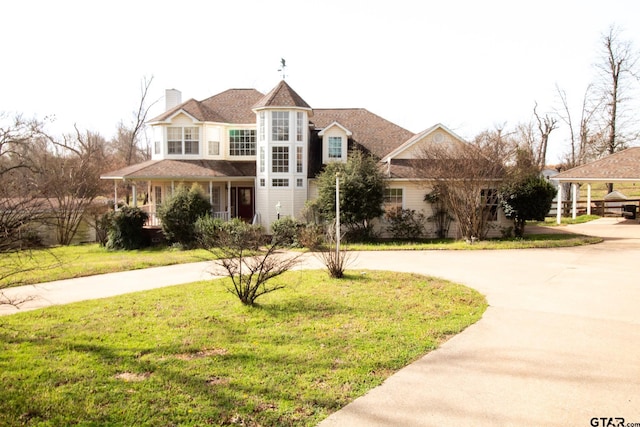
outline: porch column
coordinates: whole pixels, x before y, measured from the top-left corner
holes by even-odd
[[[558,189],[557,197],[556,210],[556,217],[557,224],[561,224],[562,213],[562,209],[563,187],[562,182],[559,182]]]
[[[587,215],[591,215],[591,185],[589,182],[587,185],[587,209],[586,211]]]
[[[577,213],[577,196],[578,188],[577,183],[572,183],[572,219],[576,219]]]
[[[135,182],[132,185],[132,192],[133,206],[134,208],[137,207],[137,188]]]
[[[227,181],[227,216],[228,214],[227,220],[230,220],[231,218],[231,181]]]
[[[118,209],[118,199],[117,184],[118,186],[117,180],[114,180],[114,211],[117,211]]]
[[[209,186],[209,202],[211,206],[212,204],[212,212],[213,210],[213,189],[212,191],[213,186],[213,182],[211,181],[210,180],[208,184]]]

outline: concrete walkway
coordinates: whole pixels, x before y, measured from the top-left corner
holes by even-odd
[[[434,351],[393,375],[383,384],[326,419],[320,426],[590,426],[592,418],[624,417],[626,423],[640,423],[640,283],[637,263],[640,259],[640,226],[635,222],[607,218],[568,228],[572,231],[605,237],[605,243],[575,248],[498,251],[359,252],[352,269],[380,269],[414,272],[443,277],[470,286],[485,294],[490,305],[481,320]],[[23,310],[195,281],[210,276],[206,262],[67,280],[8,290],[15,294],[38,295]],[[310,256],[305,267],[315,268],[321,265]],[[0,313],[8,314],[16,311],[9,307],[0,308]]]

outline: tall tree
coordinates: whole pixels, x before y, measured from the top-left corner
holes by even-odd
[[[533,111],[533,113],[537,123],[538,135],[538,140],[534,147],[534,154],[533,158],[534,162],[541,171],[544,168],[546,164],[547,153],[549,137],[553,130],[557,129],[557,123],[558,119],[554,115],[546,114],[541,117],[537,110],[538,105],[536,101]]]
[[[378,162],[372,156],[365,154],[358,150],[354,150],[350,152],[346,163],[334,162],[327,165],[324,170],[318,177],[318,198],[315,202],[318,209],[327,219],[334,220],[336,209],[336,174],[340,172],[340,223],[346,226],[349,236],[356,239],[366,239],[371,237],[372,227],[372,220],[379,217],[384,213],[383,206],[386,183],[384,174],[378,166]]]
[[[62,142],[50,136],[44,140],[36,158],[37,173],[33,179],[40,193],[47,201],[52,217],[52,222],[55,227],[58,243],[64,245],[70,244],[76,233],[87,209],[97,196],[105,192],[105,182],[100,180],[100,173],[106,160],[106,140],[99,134],[89,131],[82,131],[75,127],[75,135],[64,135]]]
[[[597,129],[596,118],[596,114],[600,108],[601,101],[593,96],[593,85],[590,84],[585,91],[582,102],[579,122],[575,124],[566,92],[558,86],[555,87],[562,105],[561,110],[557,113],[559,118],[569,127],[569,134],[570,150],[564,161],[565,168],[572,168],[586,163],[590,158],[594,156],[594,147],[598,145],[596,141],[600,138],[601,134]]]
[[[132,120],[127,124],[123,119],[118,123],[115,137],[110,142],[111,148],[113,152],[112,159],[112,167],[119,168],[142,162],[150,159],[150,146],[145,137],[145,130],[146,122],[149,110],[157,101],[149,103],[148,97],[149,89],[153,81],[153,77],[148,78],[144,77],[141,82],[140,91],[140,99],[137,108],[132,115]],[[130,185],[126,185],[126,201],[129,202],[130,192]]]
[[[639,55],[634,51],[631,41],[621,39],[621,30],[617,27],[611,26],[607,33],[603,34],[601,41],[600,59],[596,66],[598,73],[598,87],[603,101],[604,143],[600,148],[602,154],[611,154],[624,148],[629,140],[633,138],[632,134],[634,122],[630,121],[636,117],[629,117],[629,103],[633,99],[632,92],[637,86],[637,79],[640,74],[638,67]],[[613,183],[607,184],[609,192],[613,190]]]

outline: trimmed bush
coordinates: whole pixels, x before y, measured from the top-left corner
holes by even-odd
[[[272,243],[282,247],[301,247],[300,238],[300,232],[305,227],[303,223],[291,217],[286,216],[271,223],[272,235]]]
[[[145,223],[148,218],[148,214],[139,208],[135,207],[124,206],[115,212],[108,212],[103,220],[109,224],[108,229],[106,247],[113,250],[130,250],[142,248],[148,245],[148,241],[144,238],[143,228]]]
[[[187,248],[193,246],[196,242],[196,233],[195,224],[198,218],[207,216],[211,210],[211,206],[208,200],[202,192],[201,187],[195,184],[189,189],[182,185],[178,186],[175,192],[158,210],[158,216],[162,223],[162,229],[165,236],[170,243],[178,243]]]

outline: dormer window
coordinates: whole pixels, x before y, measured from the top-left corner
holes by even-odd
[[[200,136],[198,127],[167,127],[167,154],[174,155],[195,155],[199,154],[199,142]]]
[[[289,131],[290,127],[289,122],[289,111],[274,111],[271,113],[272,123],[272,141],[289,141]]]
[[[328,139],[328,157],[331,159],[342,159],[342,147],[343,141],[342,137],[329,136]]]

